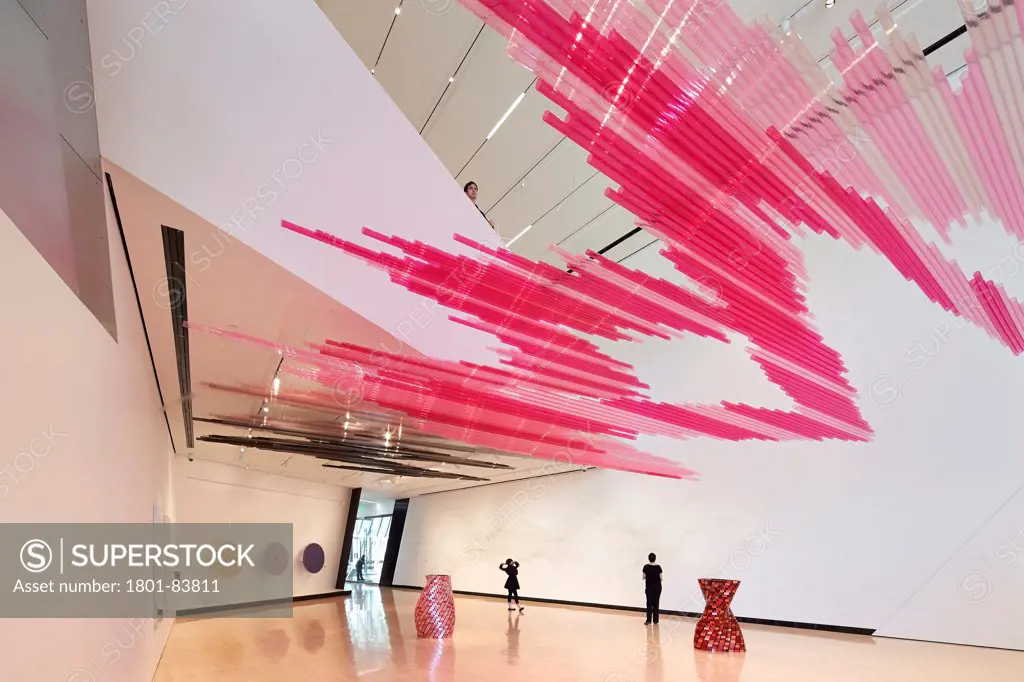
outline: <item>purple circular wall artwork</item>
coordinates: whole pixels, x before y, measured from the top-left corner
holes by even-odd
[[[270,575],[281,575],[287,570],[289,563],[289,557],[288,550],[280,543],[274,542],[267,546],[263,556],[262,566]]]
[[[304,550],[302,556],[302,563],[307,571],[314,574],[319,572],[324,567],[325,559],[325,553],[323,548],[317,543],[310,543]]]

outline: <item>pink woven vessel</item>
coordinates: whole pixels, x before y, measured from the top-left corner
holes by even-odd
[[[730,608],[731,603],[740,585],[740,581],[717,579],[699,579],[700,587],[706,601],[706,607],[695,628],[694,641],[694,649],[711,652],[746,652],[745,641],[739,624]]]
[[[454,631],[455,623],[455,608],[450,575],[427,575],[425,586],[417,602],[415,613],[416,630],[418,638],[445,639],[451,637]]]

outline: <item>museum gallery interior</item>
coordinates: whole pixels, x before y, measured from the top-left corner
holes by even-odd
[[[841,681],[1019,681],[1024,673],[1024,357],[1024,10],[1003,0],[0,0],[0,221],[4,364],[0,443],[0,622],[6,679],[63,682],[251,682],[292,680]]]

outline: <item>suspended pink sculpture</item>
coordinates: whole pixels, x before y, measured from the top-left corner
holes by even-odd
[[[526,372],[512,372],[471,363],[402,356],[352,344],[331,341],[305,350],[223,329],[188,323],[191,332],[211,334],[227,340],[273,349],[294,362],[283,363],[280,369],[322,384],[326,390],[295,393],[283,390],[272,397],[275,404],[343,414],[355,405],[339,406],[332,389],[340,383],[358,382],[360,409],[373,408],[403,414],[407,424],[424,432],[468,444],[550,460],[572,466],[590,466],[675,478],[695,478],[695,473],[676,462],[642,452],[621,439],[635,439],[640,432],[634,427],[618,423],[629,416],[605,403],[564,388],[552,390],[548,381]],[[208,387],[265,398],[267,387],[228,387],[208,383]],[[681,436],[686,432],[667,423],[651,420],[648,429]]]
[[[446,575],[433,574],[426,577],[426,583],[417,601],[415,612],[416,633],[419,638],[440,639],[445,639],[453,636],[455,625],[455,607],[450,576]]]
[[[940,307],[975,324],[1015,354],[1024,353],[1024,306],[978,272],[971,277],[919,233],[913,221],[927,221],[948,241],[951,230],[986,212],[998,218],[1011,235],[1024,238],[1024,78],[1018,58],[1022,17],[1013,3],[995,2],[981,15],[964,10],[972,43],[963,88],[955,93],[942,72],[928,69],[917,43],[903,38],[887,10],[879,10],[885,44],[878,44],[858,12],[851,16],[862,45],[854,50],[837,29],[832,60],[842,80],[832,81],[798,38],[767,24],[744,25],[726,2],[647,0],[645,14],[642,0],[465,0],[465,5],[509,39],[509,55],[538,75],[537,90],[567,113],[564,119],[545,113],[547,122],[590,153],[589,163],[620,185],[607,195],[636,216],[639,224],[662,241],[661,255],[699,286],[697,293],[627,268],[592,252],[576,256],[553,247],[572,273],[455,236],[480,254],[476,259],[364,229],[365,234],[402,252],[399,257],[285,221],[286,228],[324,242],[389,273],[391,280],[454,311],[451,320],[492,334],[502,342],[500,368],[474,367],[471,375],[391,358],[395,371],[442,372],[423,385],[416,408],[391,394],[400,385],[376,381],[376,396],[395,409],[433,419],[440,415],[424,405],[474,406],[469,421],[443,415],[434,428],[546,442],[539,432],[499,426],[485,414],[529,414],[537,427],[548,422],[579,429],[585,420],[603,437],[628,439],[643,434],[740,440],[869,440],[873,431],[861,414],[841,356],[813,329],[804,291],[809,286],[798,242],[808,230],[878,253]],[[676,405],[653,403],[632,368],[598,349],[584,334],[624,342],[695,334],[727,343],[730,331],[748,338],[750,357],[796,404],[790,412],[742,404]],[[512,400],[452,385],[455,376],[471,376],[470,384],[511,386],[520,393]],[[331,344],[326,353],[354,358],[345,344]]]

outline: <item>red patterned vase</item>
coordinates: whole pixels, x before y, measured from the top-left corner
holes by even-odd
[[[417,602],[415,613],[416,632],[419,638],[444,639],[451,637],[454,631],[455,621],[455,608],[450,576],[446,575],[427,575],[426,583]]]
[[[694,635],[694,649],[711,652],[746,652],[745,643],[739,624],[731,610],[730,605],[738,590],[741,581],[718,579],[699,579],[699,584],[706,601],[705,610],[697,623]]]

